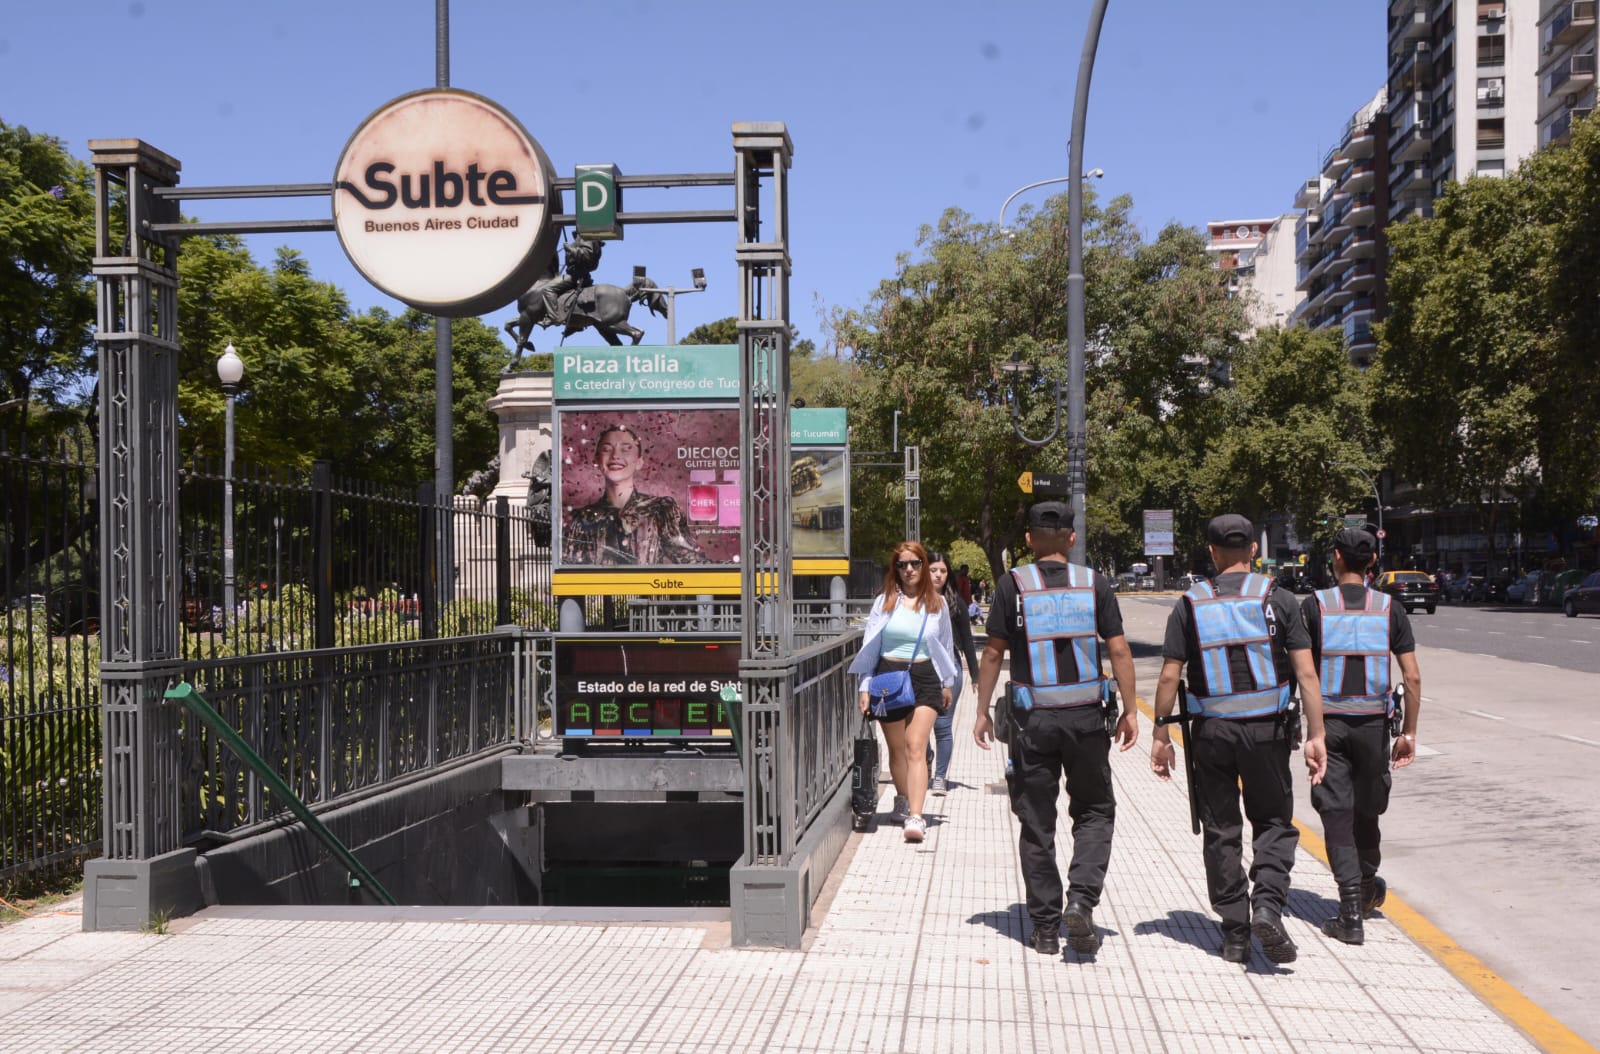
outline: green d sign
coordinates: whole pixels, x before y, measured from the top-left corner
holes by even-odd
[[[592,239],[622,239],[623,233],[617,216],[621,208],[620,189],[617,184],[618,171],[614,164],[580,165],[575,168],[576,225],[579,234]]]

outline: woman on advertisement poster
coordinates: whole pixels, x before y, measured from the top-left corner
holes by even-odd
[[[609,566],[626,565],[697,564],[709,562],[695,540],[687,517],[673,497],[645,494],[635,487],[644,458],[643,444],[632,427],[618,423],[603,428],[595,447],[595,465],[604,478],[604,491],[594,503],[572,510],[562,532],[562,559],[565,564]]]

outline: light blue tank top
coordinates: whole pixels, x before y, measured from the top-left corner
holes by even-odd
[[[882,631],[880,653],[882,657],[906,661],[910,661],[919,636],[923,631],[923,613],[912,610],[903,605],[898,605]],[[924,659],[929,656],[925,640],[924,645],[916,650],[917,658]]]

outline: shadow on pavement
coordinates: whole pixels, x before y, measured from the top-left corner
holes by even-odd
[[[1026,943],[1026,934],[1027,928],[1023,920],[1024,912],[1022,903],[1014,903],[1005,909],[997,909],[973,915],[966,920],[968,924],[982,925],[1014,939],[1019,943]]]
[[[1165,918],[1139,922],[1134,929],[1135,935],[1157,934],[1213,954],[1220,954],[1221,936],[1219,923],[1209,915],[1190,910],[1170,911]]]

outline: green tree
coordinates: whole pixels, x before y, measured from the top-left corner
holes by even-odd
[[[1436,217],[1398,225],[1390,230],[1389,318],[1378,327],[1380,350],[1373,368],[1374,409],[1393,447],[1393,468],[1419,486],[1432,504],[1468,503],[1476,509],[1492,555],[1495,535],[1517,499],[1528,497],[1539,477],[1540,408],[1551,403],[1549,364],[1558,337],[1546,289],[1552,250],[1551,230],[1541,221],[1528,175],[1521,173],[1502,179],[1471,179],[1451,186],[1435,204]]]
[[[56,414],[82,397],[82,387],[92,368],[91,328],[94,318],[94,295],[90,275],[93,256],[93,179],[88,166],[70,156],[59,139],[0,122],[0,286],[0,428],[26,426],[30,408]]]
[[[918,236],[919,257],[904,256],[865,309],[834,316],[834,343],[852,350],[860,373],[850,399],[855,447],[888,449],[895,411],[900,411],[900,440],[918,444],[922,458],[922,524],[927,537],[975,540],[994,569],[1021,549],[1026,510],[1034,499],[1022,493],[1017,481],[1023,470],[1065,474],[1067,199],[1063,196],[1020,214],[1012,238],[953,209]],[[1104,566],[1133,553],[1141,508],[1193,508],[1192,477],[1215,412],[1207,407],[1215,370],[1225,369],[1243,326],[1242,306],[1231,299],[1197,232],[1172,225],[1148,243],[1138,234],[1127,197],[1101,206],[1091,198],[1085,209],[1085,248],[1089,473],[1086,539],[1091,561]],[[895,510],[862,508],[879,499],[876,490],[858,488],[853,533],[858,554],[883,551],[902,530]],[[1013,413],[1026,436],[1056,435],[1045,447],[1031,447],[1016,436]]]
[[[1369,488],[1360,474],[1376,475],[1382,460],[1374,457],[1379,439],[1369,408],[1366,378],[1350,360],[1339,336],[1330,330],[1274,329],[1259,331],[1232,360],[1231,385],[1217,394],[1223,423],[1205,453],[1197,487],[1210,508],[1236,510],[1259,522],[1270,513],[1287,512],[1305,536],[1313,534],[1315,525],[1361,503]]]

